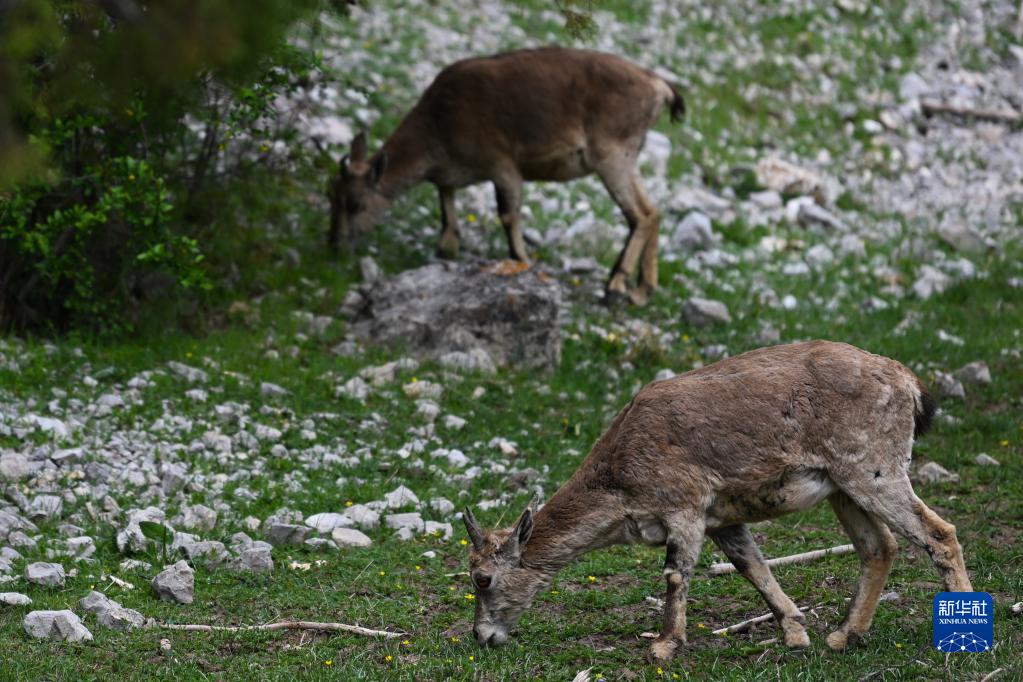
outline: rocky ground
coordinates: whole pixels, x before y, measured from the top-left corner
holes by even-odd
[[[435,638],[432,663],[405,649],[378,649],[349,670],[379,676],[402,663],[413,676],[470,676],[478,670],[473,650],[462,649],[469,608],[459,509],[471,503],[488,522],[509,521],[535,492],[550,494],[568,475],[610,418],[641,384],[761,345],[817,336],[846,339],[898,358],[920,373],[946,399],[935,446],[920,455],[919,484],[940,494],[942,508],[969,520],[967,540],[999,603],[1018,601],[1023,583],[992,577],[1006,557],[999,537],[1018,537],[1018,502],[1007,501],[1003,471],[1020,472],[1020,231],[1023,214],[1023,53],[1015,2],[943,3],[655,2],[596,12],[600,33],[583,44],[628,55],[682,83],[691,114],[683,127],[663,125],[649,135],[643,159],[650,194],[662,209],[662,291],[647,309],[605,310],[598,302],[609,263],[626,232],[610,200],[596,180],[528,187],[527,237],[541,264],[525,272],[491,264],[505,252],[489,186],[460,193],[464,256],[458,267],[430,261],[437,234],[433,193],[423,189],[402,202],[359,261],[317,269],[314,246],[282,259],[281,288],[232,305],[224,333],[202,341],[176,336],[145,347],[0,339],[0,591],[0,640],[22,643],[23,636],[76,642],[192,617],[278,618],[253,606],[231,605],[229,590],[286,585],[298,604],[323,587],[301,576],[321,576],[352,600],[333,608],[335,618],[393,630],[419,628],[419,639]],[[293,105],[322,143],[343,145],[359,127],[370,127],[377,143],[442,66],[467,55],[563,40],[560,17],[544,3],[371,3],[323,38],[332,71]],[[520,652],[536,675],[559,675],[580,667],[616,668],[642,652],[637,648],[580,638],[557,664]],[[778,552],[823,540],[820,516],[761,529]],[[586,591],[580,610],[602,605],[639,629],[647,616],[626,611],[659,588],[637,578],[615,603]],[[636,568],[625,551],[580,569],[584,588]],[[990,548],[980,543],[972,496],[996,511]],[[420,602],[363,581],[400,572]],[[702,644],[702,659],[675,672],[712,675],[719,647]],[[808,599],[852,577],[821,569]],[[912,602],[917,639],[926,642],[926,594]],[[881,613],[879,644],[909,626]],[[185,654],[177,660],[161,634],[159,661],[204,668]],[[886,655],[876,648],[850,665],[883,669]],[[512,660],[496,659],[483,675],[515,677]],[[317,640],[311,659],[323,671],[328,643]],[[541,606],[563,626],[582,617]],[[793,661],[771,653],[770,663],[790,675]],[[1005,631],[1008,648],[1021,644],[1019,624]],[[515,286],[520,308],[495,294]],[[762,605],[733,607],[737,621]],[[217,653],[195,654],[217,670]],[[304,259],[309,271],[286,272]]]

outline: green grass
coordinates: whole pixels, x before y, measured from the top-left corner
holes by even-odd
[[[738,576],[707,578],[704,569],[722,556],[706,545],[691,588],[689,644],[663,672],[643,661],[648,641],[638,635],[659,629],[659,616],[643,599],[662,595],[661,550],[622,546],[590,554],[558,575],[551,593],[541,594],[508,647],[480,651],[470,637],[473,609],[465,576],[466,556],[461,526],[450,541],[427,537],[403,544],[380,530],[370,550],[335,552],[274,549],[275,572],[266,578],[197,569],[196,603],[180,607],[155,600],[145,572],[123,573],[109,524],[85,523],[99,546],[95,565],[81,564],[62,590],[3,585],[30,594],[36,609],[71,608],[93,587],[159,621],[246,625],[288,619],[337,621],[406,632],[408,637],[386,642],[344,634],[111,632],[86,619],[97,640],[84,646],[30,641],[20,627],[26,608],[0,609],[0,679],[569,679],[584,667],[611,680],[633,672],[641,679],[845,680],[976,679],[1001,666],[1007,680],[1022,677],[1023,620],[1007,609],[1022,594],[1023,442],[1021,343],[1023,293],[1006,282],[1023,274],[1020,245],[975,260],[982,275],[927,301],[886,295],[872,259],[890,263],[892,244],[869,244],[867,258],[847,257],[803,277],[782,275],[788,252],[751,265],[740,258],[768,232],[737,222],[715,225],[738,262],[704,279],[678,262],[661,264],[662,288],[647,309],[610,310],[576,299],[561,365],[549,376],[508,371],[454,381],[429,362],[359,404],[334,396],[334,387],[362,367],[398,358],[401,350],[369,349],[363,358],[339,358],[329,351],[344,336],[341,322],[322,336],[297,341],[296,309],[331,316],[358,275],[357,258],[330,261],[320,253],[319,214],[308,211],[308,230],[284,243],[300,249],[302,268],[286,267],[269,248],[264,272],[250,273],[239,296],[259,314],[252,318],[216,311],[200,335],[154,329],[130,340],[61,338],[49,352],[44,340],[0,340],[0,355],[19,358],[19,371],[0,370],[0,395],[49,402],[57,388],[87,400],[173,359],[200,367],[207,358],[216,364],[209,405],[194,405],[182,395],[189,386],[170,376],[155,376],[142,404],[119,412],[118,428],[144,428],[165,411],[200,420],[225,401],[250,403],[252,420],[283,430],[288,447],[305,447],[298,431],[305,420],[313,419],[318,443],[347,455],[368,446],[375,458],[351,468],[303,469],[293,460],[272,457],[266,444],[252,460],[193,461],[206,476],[254,470],[253,460],[264,462],[262,473],[226,484],[224,496],[239,516],[207,536],[226,541],[248,514],[263,518],[285,505],[306,513],[341,510],[347,502],[367,502],[405,482],[424,500],[443,495],[459,504],[497,497],[504,489],[503,474],[485,472],[464,496],[428,468],[439,460],[400,459],[395,453],[423,423],[399,387],[414,377],[445,382],[442,410],[469,420],[463,432],[438,431],[445,444],[478,458],[501,458],[484,445],[497,435],[517,442],[521,456],[508,464],[540,470],[547,495],[568,478],[617,410],[660,368],[691,369],[707,344],[725,343],[733,355],[753,347],[764,323],[779,330],[782,342],[813,338],[839,339],[904,362],[928,381],[935,369],[950,370],[980,358],[989,363],[995,381],[941,407],[956,423],[942,418],[917,446],[915,458],[934,460],[961,475],[957,484],[917,486],[918,494],[958,529],[975,588],[995,596],[997,649],[990,654],[946,657],[930,649],[930,601],[941,585],[926,555],[903,543],[888,585],[900,598],[882,604],[868,637],[846,653],[830,653],[822,640],[840,621],[857,576],[857,560],[849,556],[776,570],[780,584],[797,603],[815,607],[808,620],[812,647],[799,653],[762,641],[777,635],[771,624],[723,640],[709,631],[767,611],[754,589]],[[807,87],[801,74],[760,61],[745,68],[707,61],[669,65],[689,81],[692,114],[685,127],[664,128],[677,144],[670,171],[676,176],[701,168],[721,186],[729,185],[730,169],[772,146],[807,154],[824,147],[839,156],[851,148],[835,108],[795,105],[786,117],[786,88]],[[838,101],[853,101],[862,81],[890,88],[898,79],[882,65],[895,56],[908,63],[925,35],[917,23],[898,23],[905,3],[889,3],[878,18],[841,14],[834,41],[821,40],[822,13],[753,13],[744,25],[751,39],[781,55],[857,55],[856,72],[835,74]],[[394,272],[424,263],[432,249],[436,210],[434,193],[424,187],[398,205],[392,226],[369,239],[385,271]],[[766,556],[777,556],[848,542],[826,505],[754,528]],[[382,61],[365,65],[365,74],[379,68],[392,88],[374,95],[385,115],[372,128],[378,142],[398,120],[393,108],[411,103],[408,75],[391,54],[423,44],[424,37],[400,32],[392,42],[369,47]],[[727,326],[691,330],[680,316],[680,303],[695,287],[727,303],[735,321]],[[694,19],[684,37],[702,43],[708,56],[729,37],[713,23]],[[537,37],[558,28],[534,12],[543,3],[522,3],[512,22]],[[675,335],[667,346],[639,338],[623,325],[636,317]],[[529,499],[522,491],[510,507],[477,513],[483,525],[509,524]],[[792,311],[761,304],[758,297],[766,286],[799,302]],[[598,216],[617,219],[608,198],[581,192]],[[641,21],[650,8],[614,2],[616,18]],[[863,197],[845,195],[840,206],[874,222]],[[770,229],[772,234],[813,245],[817,237],[796,228]],[[292,393],[286,398],[261,398],[259,382],[276,382]],[[888,300],[889,309],[867,313],[860,304],[871,295]],[[985,451],[1003,462],[999,468],[978,468],[972,458]],[[124,592],[100,576],[113,574],[132,582],[137,589]],[[915,263],[897,263],[904,287],[913,283]],[[763,97],[748,99],[739,94],[750,82],[762,85]],[[938,329],[965,338],[963,347],[938,340]],[[203,426],[173,437],[185,445],[204,434]],[[909,313],[918,316],[903,335],[893,331]],[[137,506],[134,494],[117,497],[122,509]],[[233,497],[240,485],[256,493],[252,500]],[[23,447],[14,437],[0,437],[0,447]],[[697,77],[701,68],[716,73],[712,83]],[[291,561],[313,563],[309,570],[289,569]],[[95,389],[82,384],[85,375],[98,379]]]

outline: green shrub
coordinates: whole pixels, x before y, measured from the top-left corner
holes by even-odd
[[[264,190],[272,178],[300,173],[313,162],[297,143],[295,130],[277,116],[273,103],[278,95],[300,87],[319,66],[316,55],[287,44],[288,33],[314,24],[326,4],[318,0],[153,0],[144,4],[30,0],[0,5],[0,79],[8,89],[0,101],[0,328],[58,330],[79,327],[108,331],[131,329],[147,303],[165,318],[171,302],[184,301],[192,308],[213,285],[218,270],[236,264],[210,261],[210,251],[233,252],[213,242],[236,234],[235,225],[254,222],[239,214],[256,204],[246,198]],[[288,154],[269,153],[282,141]]]

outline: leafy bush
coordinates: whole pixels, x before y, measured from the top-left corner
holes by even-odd
[[[0,79],[9,89],[0,100],[0,327],[63,330],[77,325],[110,331],[132,327],[145,301],[196,301],[211,288],[216,265],[206,255],[248,205],[244,190],[260,191],[259,180],[310,163],[295,141],[296,131],[273,107],[276,96],[298,88],[319,65],[315,55],[287,44],[288,33],[314,25],[324,6],[320,0],[152,0],[142,5],[126,0],[93,3],[73,0],[30,0],[0,4]]]

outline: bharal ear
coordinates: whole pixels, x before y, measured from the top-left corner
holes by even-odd
[[[466,506],[462,518],[470,539],[474,548],[478,551],[482,550],[484,544],[482,532],[471,510]]]
[[[537,492],[532,499],[529,505],[530,511],[535,515],[539,511],[541,500],[541,496],[539,492]]]
[[[367,155],[367,136],[365,131],[361,131],[354,139],[351,146],[351,160],[358,163],[365,162]]]
[[[369,183],[372,185],[376,185],[386,170],[387,166],[387,156],[385,152],[381,151],[377,155],[372,164],[369,177]]]
[[[502,546],[501,551],[504,556],[514,560],[518,559],[522,549],[528,541],[531,535],[533,528],[533,512],[531,507],[527,507],[520,516],[513,527],[508,537]]]

